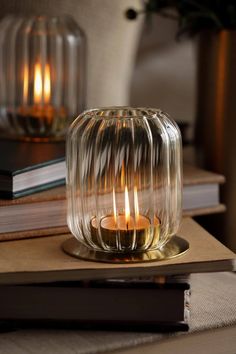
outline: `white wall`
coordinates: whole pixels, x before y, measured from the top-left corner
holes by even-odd
[[[195,55],[195,40],[189,39],[176,40],[177,24],[175,21],[163,18],[153,14],[152,21],[144,26],[137,57],[137,61],[133,75],[131,87],[131,105],[136,106],[147,106],[160,108],[168,113],[177,121],[189,122],[193,127],[195,115],[195,78],[196,74]],[[192,128],[189,135],[192,135]]]

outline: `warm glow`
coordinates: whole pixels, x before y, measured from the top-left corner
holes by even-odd
[[[121,186],[122,188],[125,184],[125,171],[124,162],[122,162],[121,175]]]
[[[137,188],[135,185],[134,190],[134,202],[135,216],[136,222],[138,221],[139,217],[139,210],[138,195]]]
[[[34,77],[34,103],[36,104],[40,104],[42,99],[42,74],[41,65],[38,63],[35,64]]]
[[[48,64],[47,63],[45,67],[44,86],[44,103],[49,103],[50,99],[51,91],[51,87],[50,72],[50,68]]]
[[[44,74],[44,81],[43,79],[42,68],[40,64],[36,62],[34,72],[34,103],[37,104],[41,104],[43,98],[44,103],[48,104],[50,100],[51,92],[51,83],[50,72],[50,68],[48,64],[46,64]],[[24,90],[24,94],[25,96],[25,92]],[[25,85],[25,80],[24,83]]]
[[[130,221],[130,210],[129,199],[127,186],[125,186],[125,221],[127,225],[128,225],[128,224]]]
[[[25,106],[27,104],[28,94],[28,90],[29,76],[28,67],[26,66],[24,67],[23,78],[23,102]]]
[[[116,224],[117,222],[117,215],[116,204],[115,195],[115,191],[113,187],[113,206],[114,220]]]

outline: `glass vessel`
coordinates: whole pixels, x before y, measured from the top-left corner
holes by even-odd
[[[68,204],[68,225],[73,235],[83,244],[92,250],[120,253],[140,252],[159,249],[177,232],[181,218],[182,202],[182,151],[181,136],[178,128],[174,121],[165,113],[158,109],[119,107],[95,109],[86,111],[73,122],[68,132],[67,141],[67,182]]]
[[[15,16],[8,16],[1,21],[0,26],[0,130],[3,136],[39,141],[41,140],[60,139],[64,137],[67,128],[73,119],[84,110],[85,102],[85,36],[72,17],[66,16],[53,17],[47,16],[35,16],[31,17]]]

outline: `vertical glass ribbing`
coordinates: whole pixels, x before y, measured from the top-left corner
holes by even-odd
[[[86,46],[84,34],[73,19],[68,16],[18,16],[12,15],[0,20],[0,128],[5,136],[29,140],[50,140],[63,138],[70,123],[85,107],[85,69]]]
[[[68,172],[68,217],[70,230],[78,239],[94,249],[112,252],[133,252],[160,248],[177,230],[181,216],[182,184],[181,145],[181,137],[177,127],[168,116],[159,110],[142,108],[116,107],[90,110],[80,115],[74,123],[68,134],[67,166]]]

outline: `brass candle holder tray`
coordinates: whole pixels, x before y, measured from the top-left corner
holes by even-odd
[[[80,242],[74,237],[71,238],[65,241],[62,245],[63,250],[69,255],[78,258],[91,261],[110,263],[137,263],[144,262],[161,261],[178,257],[184,254],[188,251],[189,247],[189,242],[183,238],[178,236],[173,236],[164,246],[159,249],[140,252],[121,253],[104,252],[93,250],[87,247]]]

